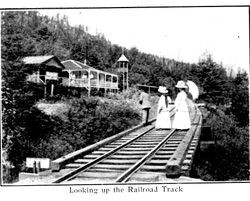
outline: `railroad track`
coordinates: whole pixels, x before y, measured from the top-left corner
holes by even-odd
[[[189,168],[197,143],[199,136],[194,134],[201,119],[195,114],[193,120],[193,127],[187,131],[171,129],[167,130],[156,130],[153,125],[141,128],[127,134],[111,142],[104,145],[99,148],[68,163],[64,166],[65,174],[52,182],[55,183],[88,183],[89,181],[106,182],[114,183],[117,182],[131,182],[140,180],[144,181],[151,180],[148,176],[155,173],[165,175],[168,162],[170,167],[177,176]],[[174,169],[178,166],[177,171]]]
[[[72,171],[65,175],[57,179],[54,183],[68,182],[74,180],[94,179],[103,178],[107,179],[111,182],[127,182],[133,175],[149,172],[165,172],[167,160],[169,160],[184,137],[186,133],[185,131],[167,130],[157,131],[151,127],[147,131],[140,133],[136,133],[130,134],[95,151],[90,154],[86,155],[82,158],[76,160],[72,163],[66,165],[65,168],[72,169]]]

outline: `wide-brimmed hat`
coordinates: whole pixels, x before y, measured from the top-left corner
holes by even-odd
[[[179,88],[187,88],[187,86],[184,81],[180,80],[181,81],[178,81],[176,86],[174,87]]]
[[[168,93],[168,92],[167,88],[163,86],[159,86],[158,91],[159,92],[165,94],[163,93]]]

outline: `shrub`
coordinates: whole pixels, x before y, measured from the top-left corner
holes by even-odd
[[[140,93],[138,89],[134,88],[129,88],[131,89],[121,92],[122,93],[110,94],[106,97],[115,100],[122,101],[126,100],[126,102],[128,102],[134,110],[142,116],[141,110],[141,106],[139,103],[139,99]],[[159,98],[157,95],[153,94],[151,94],[150,97],[151,107],[149,117],[149,119],[155,118],[157,113],[158,102]]]
[[[67,142],[73,146],[75,150],[96,142],[100,140],[122,131],[136,124],[140,121],[140,117],[127,102],[123,101],[123,102],[107,99],[103,99],[93,97],[87,98],[78,99],[73,99],[68,102],[71,106],[68,112],[67,116],[67,120],[65,121],[63,126],[59,128],[59,134],[58,135],[59,139],[64,138]],[[67,136],[65,139],[65,134]]]
[[[64,111],[63,118],[53,115],[48,115],[41,111],[36,106],[26,107],[32,105],[33,101],[30,103],[22,107],[22,102],[29,98],[29,94],[18,94],[19,102],[12,101],[8,104],[12,104],[15,102],[15,107],[10,107],[14,105],[8,105],[8,107],[13,109],[11,111],[5,109],[4,122],[4,147],[8,152],[8,159],[15,167],[19,171],[23,168],[24,162],[26,157],[38,157],[54,159],[99,141],[103,139],[118,133],[140,122],[140,115],[131,105],[131,103],[125,100],[114,100],[105,98],[93,97],[83,97],[66,100],[66,102],[69,106],[69,109]],[[5,180],[9,181],[10,179]]]
[[[229,180],[249,180],[249,160],[248,137],[248,128],[239,128],[234,120],[233,116],[226,116],[223,111],[218,110],[210,111],[210,114],[207,119],[206,124],[211,126],[211,130],[213,135],[215,136],[216,142],[215,146],[211,147],[205,151],[198,151],[195,157],[194,164],[193,163],[194,171],[192,172],[193,176],[198,177],[204,180],[228,181]]]

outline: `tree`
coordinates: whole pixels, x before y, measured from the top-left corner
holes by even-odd
[[[145,78],[146,77],[142,74],[136,73],[129,73],[129,82],[132,86],[137,84],[141,84],[144,85],[148,84],[149,80]]]
[[[2,58],[6,60],[12,61],[20,59],[25,56],[44,55],[55,55],[62,59],[69,58],[69,54],[70,48],[67,48],[64,41],[65,35],[63,39],[61,32],[60,33],[61,29],[57,29],[62,25],[54,26],[53,27],[53,23],[48,23],[49,21],[48,17],[39,16],[38,12],[31,11],[29,12],[24,12],[17,11],[13,12],[2,12],[2,27],[1,31],[2,53]]]
[[[133,64],[129,73],[129,79],[133,82],[131,83],[138,84],[144,84],[148,85],[148,84],[150,80],[150,70],[149,66],[139,64],[135,63],[136,64]]]
[[[129,61],[130,65],[133,65],[137,60],[140,53],[138,49],[135,47],[133,47],[128,51],[127,56],[127,57]]]
[[[224,96],[223,95],[225,90],[225,86],[227,79],[226,72],[224,68],[213,61],[211,54],[207,54],[209,55],[205,55],[205,57],[201,59],[200,60],[198,64],[199,72],[198,76],[202,87],[203,87],[204,93],[205,94],[204,99],[209,102],[211,102],[217,105],[220,104],[225,104],[226,101]]]
[[[249,91],[248,87],[249,83],[248,76],[246,72],[240,73],[242,72],[238,72],[235,79],[233,80],[234,90],[233,88],[232,99],[231,110],[234,115],[239,123],[240,126],[245,126],[249,125]]]
[[[25,82],[25,75],[23,71],[23,64],[18,62],[12,62],[4,61],[2,68],[3,74],[2,74],[4,82],[3,81],[2,95],[3,117],[3,144],[3,148],[7,150],[10,161],[17,167],[22,163],[24,155],[28,150],[26,146],[30,143],[29,138],[27,135],[27,128],[31,128],[36,125],[29,124],[31,125],[27,126],[26,124],[31,122],[29,121],[34,118],[39,112],[33,116],[31,108],[38,99],[38,97],[34,94],[38,93],[34,90],[30,90],[28,83]],[[33,118],[27,119],[32,116]],[[42,133],[42,130],[38,131]]]
[[[2,12],[2,18],[1,41],[2,45],[1,46],[2,58],[5,60],[14,61],[29,54],[33,54],[36,51],[34,41],[26,31],[26,30],[23,25],[25,19],[20,17],[20,15],[25,15],[25,12]]]
[[[232,116],[226,115],[222,110],[216,109],[218,110],[210,110],[206,119],[205,124],[210,125],[212,134],[216,140],[216,143],[204,150],[197,150],[191,170],[192,171],[191,176],[201,178],[202,180],[217,181],[239,180],[240,181],[249,179],[249,133],[248,128],[242,128],[238,127]]]
[[[159,81],[159,85],[161,86],[165,86],[168,90],[170,92],[168,92],[171,97],[174,98],[176,95],[175,91],[175,87],[176,83],[172,77],[164,77],[166,78],[161,78]]]

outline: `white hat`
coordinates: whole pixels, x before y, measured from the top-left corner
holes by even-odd
[[[163,93],[168,93],[168,89],[167,91],[166,87],[162,86],[159,86],[158,91],[158,92]]]
[[[184,81],[180,80],[180,82],[179,80],[176,86],[178,88],[187,88],[187,86]]]

